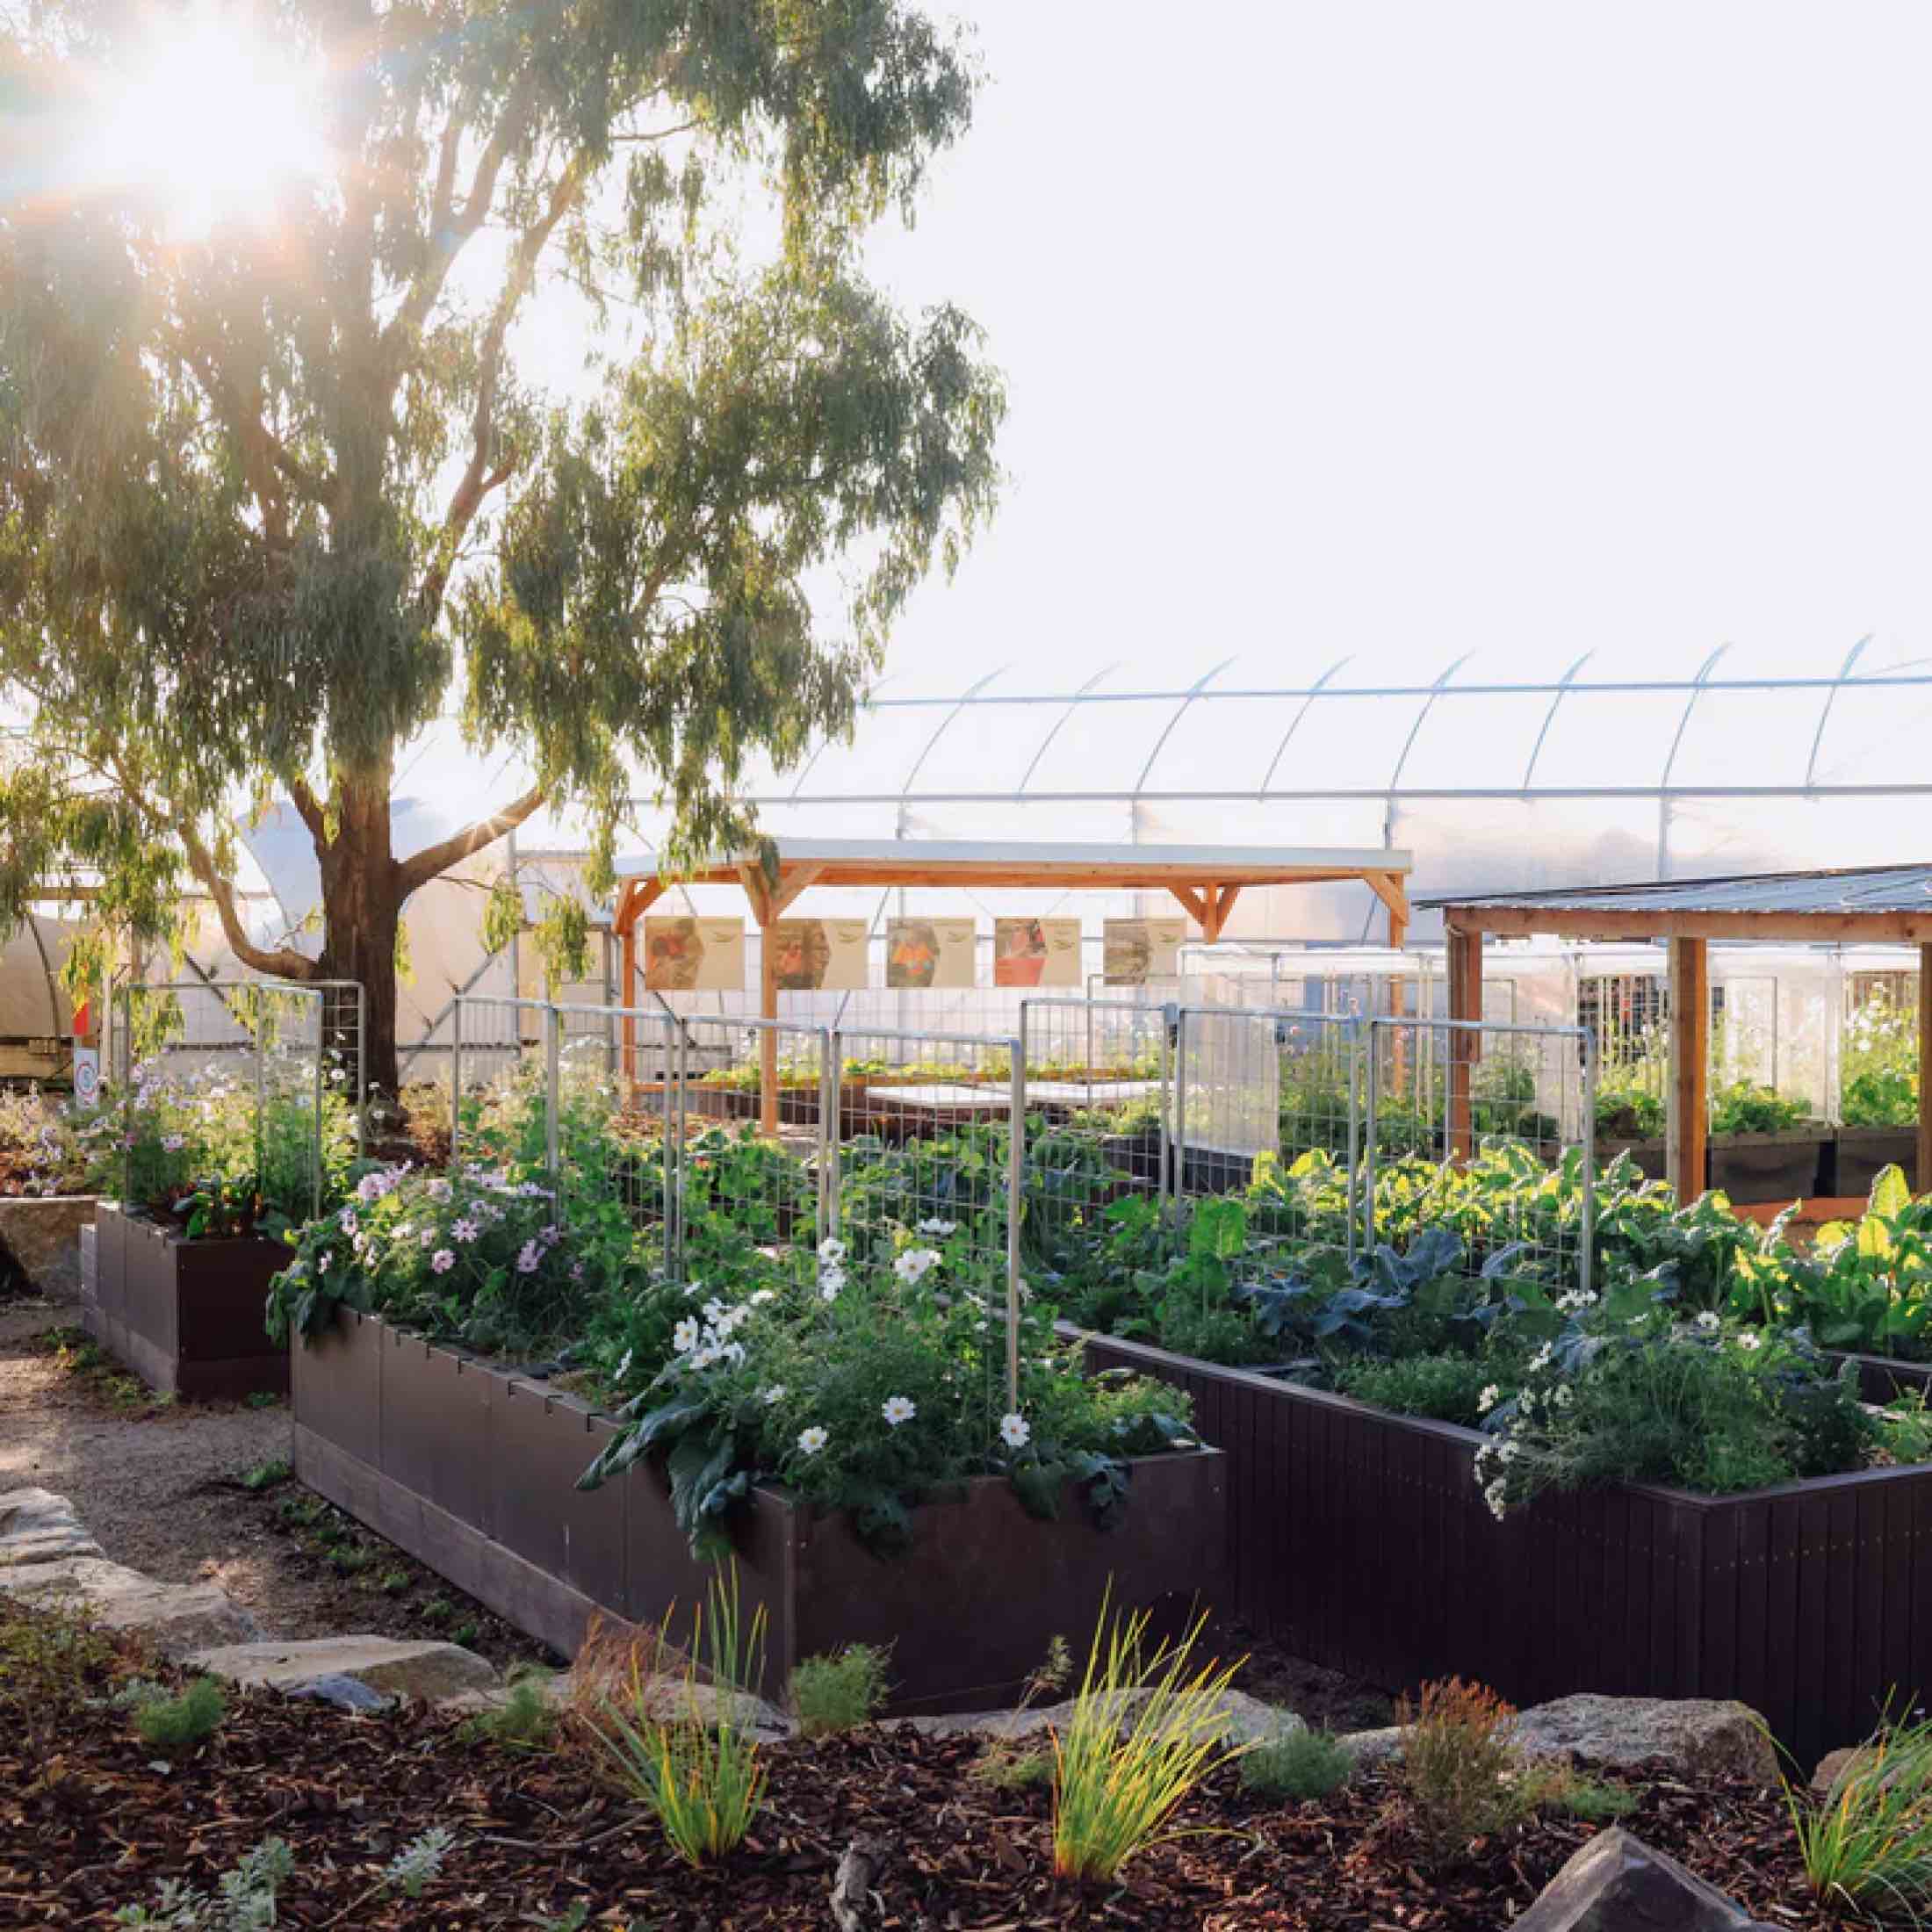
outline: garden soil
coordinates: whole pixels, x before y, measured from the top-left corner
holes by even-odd
[[[285,1478],[250,1491],[241,1478],[290,1459],[292,1423],[287,1404],[182,1403],[155,1399],[135,1381],[102,1362],[72,1327],[75,1308],[17,1301],[0,1307],[0,1491],[32,1485],[68,1496],[107,1557],[168,1582],[213,1582],[258,1619],[266,1636],[292,1640],[352,1633],[458,1640],[501,1666],[545,1658],[544,1650],[446,1583]]]

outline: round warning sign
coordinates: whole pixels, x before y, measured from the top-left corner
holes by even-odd
[[[76,1049],[74,1058],[73,1080],[75,1095],[77,1101],[90,1102],[98,1097],[100,1080],[99,1058],[97,1049]]]

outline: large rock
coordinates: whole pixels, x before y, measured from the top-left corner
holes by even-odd
[[[1568,1697],[1522,1712],[1513,1723],[1516,1741],[1530,1757],[1566,1757],[1582,1765],[1631,1772],[1647,1763],[1662,1763],[1689,1784],[1738,1776],[1770,1786],[1779,1779],[1777,1754],[1762,1720],[1745,1704],[1713,1699],[1621,1698],[1587,1693]]]
[[[1574,1855],[1514,1926],[1514,1932],[1747,1932],[1757,1923],[1744,1910],[1665,1854],[1653,1850],[1615,1827],[1593,1838]]]
[[[1528,1709],[1511,1720],[1514,1741],[1529,1758],[1558,1758],[1594,1768],[1633,1775],[1645,1766],[1662,1765],[1687,1783],[1741,1776],[1768,1786],[1778,1781],[1777,1753],[1759,1719],[1744,1704],[1722,1700],[1622,1698],[1580,1693]],[[1360,1769],[1372,1769],[1401,1757],[1404,1732],[1399,1726],[1345,1735],[1342,1740]]]
[[[915,1719],[909,1721],[929,1734],[942,1736],[973,1734],[1004,1741],[1017,1741],[1067,1729],[1077,1706],[1074,1699],[1052,1705],[999,1712]],[[1244,1693],[1229,1689],[1218,1697],[1215,1736],[1223,1745],[1242,1745],[1265,1741],[1306,1728],[1303,1719],[1292,1711],[1268,1705]],[[1133,1731],[1152,1693],[1143,1689],[1123,1693],[1119,1705],[1120,1728]]]
[[[95,1557],[64,1557],[0,1569],[0,1591],[51,1608],[85,1610],[104,1627],[137,1633],[171,1656],[200,1650],[212,1644],[256,1640],[262,1634],[256,1619],[213,1583],[177,1584],[159,1582],[125,1566]]]
[[[73,1557],[100,1558],[105,1553],[82,1525],[70,1500],[40,1488],[30,1487],[0,1493],[0,1570]]]
[[[93,1226],[97,1203],[93,1197],[60,1196],[53,1197],[0,1196],[0,1240],[29,1280],[50,1301],[71,1303],[81,1299],[82,1273],[79,1233]]]
[[[407,1641],[369,1634],[283,1642],[249,1642],[201,1649],[187,1660],[192,1667],[247,1686],[266,1686],[289,1693],[319,1697],[352,1707],[371,1708],[366,1700],[340,1688],[346,1679],[379,1699],[405,1698],[436,1705],[498,1688],[498,1672],[487,1660],[457,1645],[432,1640]]]

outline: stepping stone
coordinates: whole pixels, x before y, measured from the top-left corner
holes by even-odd
[[[103,1557],[100,1546],[85,1532],[69,1499],[42,1489],[29,1487],[0,1493],[0,1569],[38,1564],[68,1557]]]
[[[123,1565],[84,1555],[0,1568],[0,1590],[19,1599],[56,1609],[84,1608],[105,1628],[138,1633],[171,1656],[201,1649],[211,1644],[258,1640],[261,1629],[255,1618],[213,1583],[178,1584],[159,1582]]]
[[[247,1686],[263,1686],[292,1694],[319,1696],[334,1702],[347,1702],[354,1694],[342,1690],[346,1681],[383,1700],[403,1697],[434,1705],[497,1689],[500,1680],[494,1666],[474,1653],[453,1644],[431,1640],[403,1640],[367,1634],[278,1642],[238,1643],[201,1649],[187,1660],[191,1666]]]

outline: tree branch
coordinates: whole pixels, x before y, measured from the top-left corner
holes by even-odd
[[[543,805],[546,794],[543,788],[536,786],[495,814],[442,841],[421,850],[396,864],[395,872],[399,903],[427,883],[524,822]]]
[[[288,781],[288,790],[291,800],[311,835],[319,851],[328,843],[324,811],[305,778],[298,775]]]

